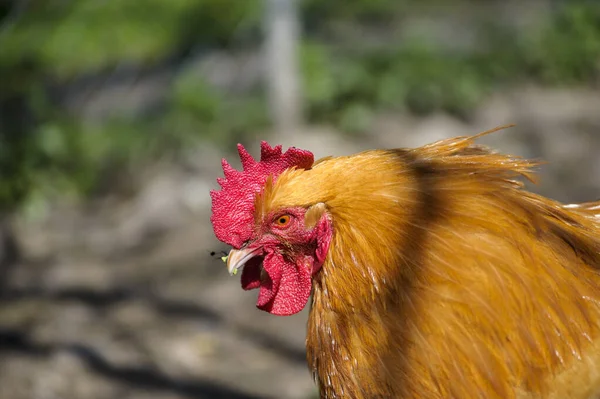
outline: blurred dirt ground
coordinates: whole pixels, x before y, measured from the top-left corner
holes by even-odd
[[[304,347],[305,314],[283,319],[270,316],[254,308],[255,294],[243,294],[237,278],[229,278],[220,259],[211,257],[210,251],[228,250],[213,238],[206,208],[195,213],[181,201],[186,179],[181,171],[163,170],[157,174],[137,198],[127,203],[57,208],[43,224],[17,223],[24,259],[13,267],[0,301],[0,398],[12,399],[31,398],[83,399],[88,398],[309,398],[314,389],[305,364]],[[157,208],[151,197],[160,197],[163,204]],[[198,195],[209,196],[207,189]]]
[[[5,273],[0,303],[0,399],[82,399],[279,398],[311,398],[316,392],[305,364],[304,344],[306,313],[280,319],[255,309],[255,293],[241,291],[238,277],[229,277],[219,259],[210,256],[211,251],[229,250],[214,239],[209,222],[209,189],[215,187],[214,178],[220,175],[219,152],[207,145],[192,155],[194,161],[185,167],[160,165],[148,177],[137,196],[127,201],[107,201],[97,204],[60,204],[41,221],[32,222],[18,218],[14,221],[23,257]],[[529,89],[500,96],[483,105],[468,124],[440,115],[424,119],[408,117],[382,117],[374,134],[351,140],[326,129],[309,129],[294,138],[271,137],[271,141],[313,150],[317,157],[329,154],[342,154],[373,147],[413,146],[454,135],[469,134],[511,121],[520,126],[485,140],[502,150],[530,157],[540,157],[552,162],[543,168],[542,184],[537,190],[566,202],[600,199],[600,95],[591,91],[544,91]],[[256,155],[257,143],[250,148]]]

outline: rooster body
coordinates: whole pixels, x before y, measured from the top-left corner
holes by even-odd
[[[245,196],[251,229],[220,228],[219,195],[213,195],[213,222],[218,238],[233,245],[230,268],[245,265],[241,283],[245,289],[260,288],[258,307],[275,314],[293,314],[303,308],[313,292],[306,340],[308,364],[318,384],[322,398],[592,398],[600,392],[600,203],[567,206],[525,191],[516,177],[530,178],[534,162],[492,152],[473,143],[476,136],[441,141],[418,149],[372,150],[350,156],[293,164],[270,169]],[[228,210],[245,208],[239,200]],[[223,184],[225,193],[236,189]]]

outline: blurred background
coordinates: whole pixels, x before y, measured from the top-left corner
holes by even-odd
[[[242,0],[2,0],[0,12],[0,399],[46,399],[315,398],[315,391],[304,360],[305,313],[282,319],[255,310],[255,293],[240,290],[238,278],[229,278],[218,256],[225,247],[214,239],[211,228],[209,190],[215,187],[223,155],[238,166],[234,143],[243,142],[255,155],[261,139],[312,150],[317,156],[346,154],[367,148],[416,146],[442,138],[473,133],[511,122],[519,126],[482,140],[505,152],[550,161],[541,169],[541,184],[532,189],[565,202],[600,199],[600,1],[552,0]]]

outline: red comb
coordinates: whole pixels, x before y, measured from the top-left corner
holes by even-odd
[[[252,235],[254,220],[254,201],[256,193],[260,192],[269,175],[275,178],[285,170],[292,167],[309,169],[315,160],[311,152],[292,147],[282,154],[282,146],[278,145],[272,148],[267,142],[261,141],[261,157],[259,162],[255,161],[242,145],[238,143],[238,150],[243,169],[239,171],[230,166],[225,159],[221,160],[225,178],[218,178],[217,181],[222,188],[220,191],[211,191],[212,205],[212,213],[211,220],[216,237],[221,241],[239,249]]]

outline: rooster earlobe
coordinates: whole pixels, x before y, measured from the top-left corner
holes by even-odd
[[[333,234],[333,230],[331,218],[327,213],[323,213],[315,228],[316,239],[317,243],[317,247],[315,251],[316,261],[313,265],[313,275],[319,271],[326,259],[330,246]]]

